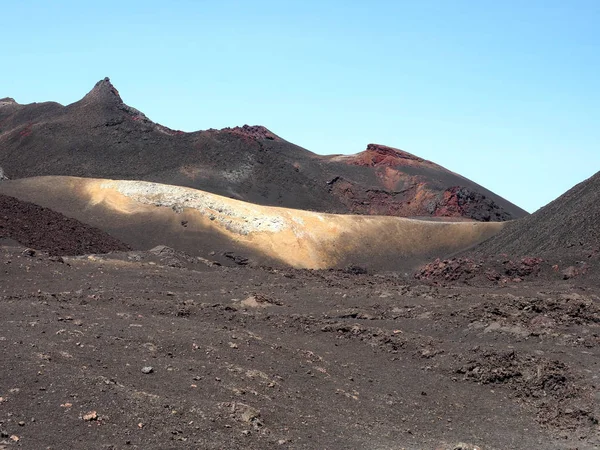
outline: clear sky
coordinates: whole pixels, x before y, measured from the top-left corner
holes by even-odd
[[[259,123],[286,139],[320,154],[360,152],[371,142],[397,147],[438,163],[477,182],[532,212],[600,169],[600,0],[439,0],[435,1],[369,0],[287,0],[59,1],[1,0],[0,97],[11,96],[21,103],[52,100],[67,104],[80,99],[99,79],[109,76],[127,104],[136,107],[161,124],[184,131]]]

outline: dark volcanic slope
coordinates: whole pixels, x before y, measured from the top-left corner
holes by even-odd
[[[169,129],[151,121],[141,112],[124,104],[117,90],[107,78],[98,83],[82,100],[67,106],[51,103],[20,105],[10,98],[0,99],[0,165],[8,178],[53,175],[145,180],[185,186],[260,204],[329,212],[413,216],[462,217],[485,221],[499,221],[526,216],[525,211],[478,185],[437,165],[405,152],[385,146],[370,144],[364,152],[350,156],[319,156],[286,141],[260,126],[248,126],[186,133]]]
[[[483,243],[474,249],[474,253],[489,254],[506,253],[510,255],[519,256],[531,255],[538,256],[546,256],[552,259],[588,257],[600,251],[600,171],[590,178],[579,184],[549,204],[530,216],[508,225],[502,232]]]
[[[129,247],[102,231],[65,216],[49,209],[8,196],[0,195],[0,239],[11,239],[29,247],[46,251],[52,255],[79,255],[91,253],[107,253],[113,251],[126,251]]]

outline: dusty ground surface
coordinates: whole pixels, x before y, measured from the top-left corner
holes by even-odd
[[[360,270],[320,272],[217,266],[163,249],[152,253],[133,252],[102,256],[64,258],[62,263],[39,252],[30,257],[19,247],[0,247],[0,448],[54,449],[81,448],[151,448],[434,449],[472,448],[495,449],[593,449],[600,445],[598,400],[599,288],[577,280],[551,282],[542,278],[507,286],[472,287],[462,284],[434,287],[396,276],[360,274]]]
[[[479,221],[502,221],[527,215],[525,211],[481,186],[442,167],[398,149],[370,143],[365,151],[349,156],[321,156],[288,142],[261,126],[248,126],[184,133],[153,122],[141,112],[125,104],[109,79],[101,80],[82,100],[66,106],[51,102],[21,105],[9,98],[0,100],[0,165],[9,179],[46,175],[64,175],[88,177],[143,180],[190,187],[258,204],[336,213],[367,214],[371,215],[465,217]],[[347,149],[348,153],[362,150],[362,144],[354,149]]]

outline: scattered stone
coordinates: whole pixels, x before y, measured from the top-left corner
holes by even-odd
[[[245,257],[238,255],[237,255],[232,252],[225,252],[223,255],[228,258],[232,260],[235,264],[242,266],[245,266],[249,264],[249,259]]]
[[[240,302],[243,306],[250,308],[266,308],[274,305],[278,306],[282,306],[283,304],[282,302],[262,294],[255,294],[245,299]]]
[[[368,270],[361,266],[352,264],[348,266],[342,271],[345,273],[353,275],[364,275],[368,273]]]
[[[96,411],[91,411],[84,415],[83,415],[82,419],[85,421],[94,421],[98,420],[98,415]]]
[[[482,449],[478,446],[473,445],[471,444],[463,443],[459,443],[455,445],[452,450],[480,450]]]
[[[243,412],[241,417],[243,421],[247,423],[251,423],[258,419],[260,416],[260,411],[256,409],[251,407],[247,407],[245,411]]]
[[[154,372],[154,371],[153,367],[150,366],[146,366],[142,368],[141,371],[144,374],[150,374]]]

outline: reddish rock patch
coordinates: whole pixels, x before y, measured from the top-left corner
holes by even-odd
[[[504,221],[512,219],[510,215],[491,199],[480,193],[464,187],[458,186],[454,186],[443,192],[442,197],[435,205],[432,215],[438,217],[469,217],[478,221]]]
[[[416,156],[412,154],[399,149],[383,145],[370,143],[366,150],[348,158],[347,164],[371,167],[383,166],[392,167],[398,167],[410,165],[413,166],[421,166],[441,168],[432,162]]]

